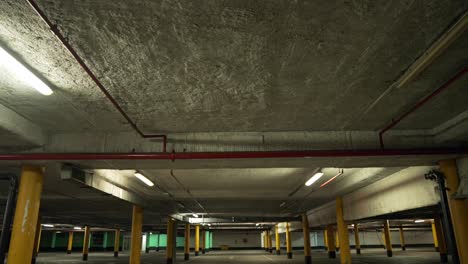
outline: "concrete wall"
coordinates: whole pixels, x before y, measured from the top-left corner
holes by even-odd
[[[213,248],[218,248],[223,245],[227,245],[231,248],[261,248],[261,241],[260,232],[256,231],[234,231],[226,230],[218,231],[216,229],[213,233]]]
[[[397,172],[385,178],[349,194],[343,196],[344,208],[344,216],[347,221],[362,219],[413,209],[434,205],[439,202],[439,196],[434,182],[426,180],[423,175],[433,168],[426,166],[419,166],[417,167],[410,167]],[[324,225],[336,222],[335,202],[333,201],[320,207],[307,212],[309,223],[311,227]]]

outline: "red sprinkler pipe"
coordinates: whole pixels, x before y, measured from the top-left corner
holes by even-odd
[[[54,34],[63,45],[71,54],[82,68],[99,88],[110,102],[127,121],[134,130],[143,138],[163,138],[163,152],[166,152],[167,139],[167,135],[157,134],[146,134],[141,131],[136,124],[128,115],[122,108],[115,99],[104,86],[99,80],[96,76],[86,64],[84,61],[61,33],[56,25],[51,22],[45,14],[39,7],[34,0],[26,0],[41,18]]]
[[[396,119],[395,119],[388,125],[379,132],[379,139],[381,148],[384,149],[383,134],[395,126],[399,123],[410,114],[412,113],[421,107],[425,104],[430,100],[435,97],[443,91],[449,87],[456,81],[462,77],[467,73],[468,73],[468,67],[466,67],[460,71],[454,76],[446,82],[440,87],[436,90],[424,98],[420,101],[408,111],[406,112]]]
[[[458,155],[468,154],[468,149],[387,149],[379,149],[375,150],[324,150],[302,151],[283,151],[261,152],[196,152],[188,153],[184,152],[178,153],[173,152],[171,153],[42,153],[20,154],[0,154],[0,161],[23,161],[40,160],[44,161],[55,160],[173,160],[185,160],[230,159],[248,159],[271,158],[309,158],[332,157],[367,157],[400,156]]]

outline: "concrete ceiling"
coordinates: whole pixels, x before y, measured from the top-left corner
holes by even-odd
[[[388,89],[468,8],[467,1],[389,1],[383,4],[363,1],[233,1],[102,1],[80,0],[67,1],[45,0],[38,3],[130,117],[146,133],[168,133],[170,150],[178,152],[195,151],[233,151],[378,148],[377,131],[441,85],[467,64],[468,31],[464,33],[413,81],[402,87]],[[145,224],[160,224],[163,217],[173,213],[204,213],[218,217],[246,216],[259,217],[293,216],[397,172],[408,166],[435,164],[437,160],[458,155],[433,156],[358,157],[299,159],[135,161],[63,161],[94,172],[106,181],[136,195],[148,204]],[[138,152],[161,151],[159,140],[136,139],[132,127],[116,110],[25,1],[0,0],[0,44],[53,88],[54,94],[47,97],[38,95],[28,84],[12,75],[7,68],[0,65],[0,117],[9,117],[0,123],[0,152],[9,153],[28,149],[37,152]],[[53,168],[46,178],[42,210],[45,217],[72,224],[92,223],[104,227],[114,224],[129,224],[131,204],[83,185],[59,180],[59,164],[54,162],[36,162]],[[389,139],[394,147],[462,146],[468,142],[467,129],[456,126],[466,121],[468,107],[462,95],[468,93],[467,74],[446,91],[411,115],[396,127],[404,136]],[[325,188],[307,188],[302,185],[319,167],[325,172],[322,182],[337,174],[337,168],[346,168],[343,176]],[[157,188],[145,187],[133,177],[133,170],[140,170],[156,183]],[[425,138],[440,127],[457,128],[457,133],[446,135],[443,140]],[[0,162],[0,167],[18,167],[22,162]],[[105,170],[118,170],[108,175]]]

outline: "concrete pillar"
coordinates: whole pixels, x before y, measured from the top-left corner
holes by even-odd
[[[32,257],[31,262],[32,264],[36,263],[36,259],[39,253],[42,230],[42,227],[40,217],[39,215],[37,222],[36,230],[34,238],[34,244]]]
[[[302,214],[303,235],[304,239],[304,248],[305,264],[311,264],[312,262],[311,258],[311,254],[310,235],[308,218],[306,214]]]
[[[281,254],[281,251],[280,246],[281,248],[280,239],[279,229],[278,225],[275,225],[275,238],[276,254],[279,255]]]
[[[197,225],[195,227],[195,256],[198,256],[199,255],[200,243],[200,227],[201,226]]]
[[[400,239],[401,247],[402,251],[405,251],[406,249],[405,239],[404,234],[404,230],[402,225],[400,225],[399,229]]]
[[[443,228],[442,223],[440,217],[436,217],[434,220],[434,225],[438,241],[439,251],[441,263],[448,263],[448,259],[447,248],[445,238],[443,231]]]
[[[392,257],[392,247],[390,234],[389,221],[387,220],[385,220],[384,225],[384,233],[385,247],[387,251],[387,255],[388,257]]]
[[[186,223],[185,226],[184,244],[184,260],[189,260],[190,246],[190,224],[188,223]]]
[[[30,263],[35,255],[34,238],[37,233],[39,218],[40,199],[43,185],[43,168],[36,166],[23,166],[19,186],[15,212],[7,262],[9,264],[26,263]]]
[[[71,231],[67,234],[69,234],[68,237],[67,252],[67,254],[71,254],[73,245],[73,237],[74,233]]]
[[[343,264],[351,264],[351,258],[349,240],[349,235],[347,225],[344,220],[343,211],[343,204],[342,197],[337,197],[336,200],[336,208],[338,235],[340,242],[340,263]]]
[[[118,257],[120,245],[120,230],[118,227],[115,231],[114,242],[114,257]]]
[[[461,264],[468,263],[468,211],[466,199],[456,199],[454,196],[458,189],[460,181],[457,170],[456,160],[444,160],[439,162],[439,165],[446,178],[447,191],[449,202],[450,212],[458,250],[458,254],[460,259]]]
[[[131,246],[130,253],[130,259],[129,263],[132,264],[140,264],[141,262],[142,239],[143,214],[143,208],[139,206],[135,205],[133,207],[132,220],[131,243],[130,248]]]
[[[327,244],[328,254],[329,258],[336,258],[336,251],[334,237],[334,230],[333,225],[328,225],[326,230],[327,238]]]
[[[292,251],[291,237],[290,230],[290,224],[288,223],[286,223],[286,240],[287,254],[287,258],[290,259],[291,259],[293,254]]]
[[[436,252],[439,252],[438,238],[437,236],[436,229],[434,221],[432,221],[431,224],[432,233],[433,237],[434,244],[434,248]]]
[[[89,247],[90,241],[90,228],[87,224],[84,228],[83,248],[82,258],[84,262],[88,260]]]
[[[272,253],[273,252],[272,245],[272,241],[271,232],[272,231],[268,230],[268,245],[269,253]]]
[[[201,232],[201,248],[202,254],[204,254],[207,252],[205,251],[206,245],[206,233],[204,228]]]
[[[167,226],[167,237],[166,256],[166,263],[168,264],[172,264],[174,260],[173,261],[174,250],[176,250],[172,247],[174,247],[174,221],[173,219],[169,217],[168,219]]]
[[[355,246],[356,252],[358,255],[361,254],[360,239],[359,234],[359,230],[358,223],[355,223],[354,226],[354,232],[355,242]]]

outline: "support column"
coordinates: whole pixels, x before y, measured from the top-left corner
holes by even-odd
[[[184,260],[189,260],[190,246],[190,224],[186,222],[185,227],[184,245]]]
[[[279,255],[281,254],[281,249],[280,238],[279,229],[278,225],[275,225],[275,238],[276,254]]]
[[[334,232],[333,225],[328,225],[326,230],[327,236],[327,244],[328,254],[329,258],[336,258],[336,251],[334,237]]]
[[[142,239],[143,212],[143,211],[142,207],[133,204],[132,223],[131,239],[130,252],[130,258],[129,263],[132,264],[140,264],[141,259]]]
[[[201,233],[201,237],[202,241],[201,242],[201,246],[202,254],[204,254],[207,252],[205,251],[206,245],[206,234],[205,229],[202,229]]]
[[[71,231],[69,232],[68,241],[67,250],[67,254],[71,254],[73,245],[73,237],[74,233]]]
[[[324,246],[326,250],[327,252],[328,250],[328,238],[327,229],[325,226],[324,235]]]
[[[120,243],[120,230],[118,227],[115,231],[114,240],[114,257],[118,257],[119,253]]]
[[[302,215],[303,234],[304,240],[304,248],[305,264],[310,264],[312,263],[311,256],[310,234],[309,228],[309,224],[307,215],[305,213],[303,214]]]
[[[166,256],[166,262],[167,264],[171,264],[173,263],[173,259],[174,247],[173,249],[174,243],[174,221],[173,219],[169,217],[168,219],[167,226],[167,237]]]
[[[438,240],[439,249],[440,259],[441,263],[448,263],[448,259],[447,248],[445,238],[443,231],[443,228],[442,223],[440,217],[436,217],[434,220],[434,225],[436,233]]]
[[[434,242],[434,248],[436,252],[439,252],[439,248],[438,239],[437,235],[434,221],[432,221],[431,224],[432,233]]]
[[[150,234],[152,233],[148,232],[146,234],[145,252],[147,254],[149,254],[150,248],[149,243],[150,245]]]
[[[272,245],[272,241],[271,232],[272,231],[268,230],[268,245],[269,253],[272,253],[273,252]]]
[[[43,169],[38,166],[23,166],[18,193],[14,219],[7,261],[8,264],[25,263],[29,263],[32,261],[35,249],[34,246],[34,240],[32,239],[36,233],[39,213],[40,199],[43,183]]]
[[[354,226],[354,230],[355,244],[356,254],[361,254],[361,250],[360,241],[359,232],[358,223],[355,223]]]
[[[336,208],[338,235],[340,243],[340,263],[343,264],[351,264],[351,258],[349,240],[349,235],[347,225],[344,220],[343,211],[343,202],[342,197],[337,197],[336,200]]]
[[[335,235],[335,243],[336,251],[340,251],[340,239],[338,234],[338,230],[336,230]]]
[[[404,226],[400,225],[399,230],[400,238],[401,248],[404,252],[406,249],[406,247],[404,233],[403,227]]]
[[[263,239],[263,243],[264,249],[267,253],[268,250],[268,246],[267,235],[267,231],[265,230],[262,234]]]
[[[286,239],[287,257],[288,259],[292,259],[292,248],[291,239],[290,228],[289,223],[286,223]]]
[[[90,228],[87,224],[84,228],[83,248],[83,255],[82,257],[83,261],[87,261],[88,259],[89,248],[90,238]]]
[[[33,253],[31,261],[32,264],[36,263],[36,259],[39,253],[41,236],[42,232],[42,227],[40,219],[40,217],[39,215],[37,222],[36,230],[34,238],[34,242]]]
[[[387,255],[388,257],[392,257],[392,247],[390,235],[389,221],[387,220],[385,220],[384,225],[384,233],[385,247],[387,251]]]
[[[195,227],[195,256],[198,256],[199,255],[200,243],[200,227],[201,226],[197,225]]]
[[[450,211],[454,230],[457,247],[460,263],[468,263],[468,225],[465,223],[468,223],[468,211],[466,199],[455,199],[454,196],[458,189],[460,180],[458,175],[456,161],[454,160],[445,160],[438,163],[440,167],[445,176],[447,185],[447,191],[449,202]]]

